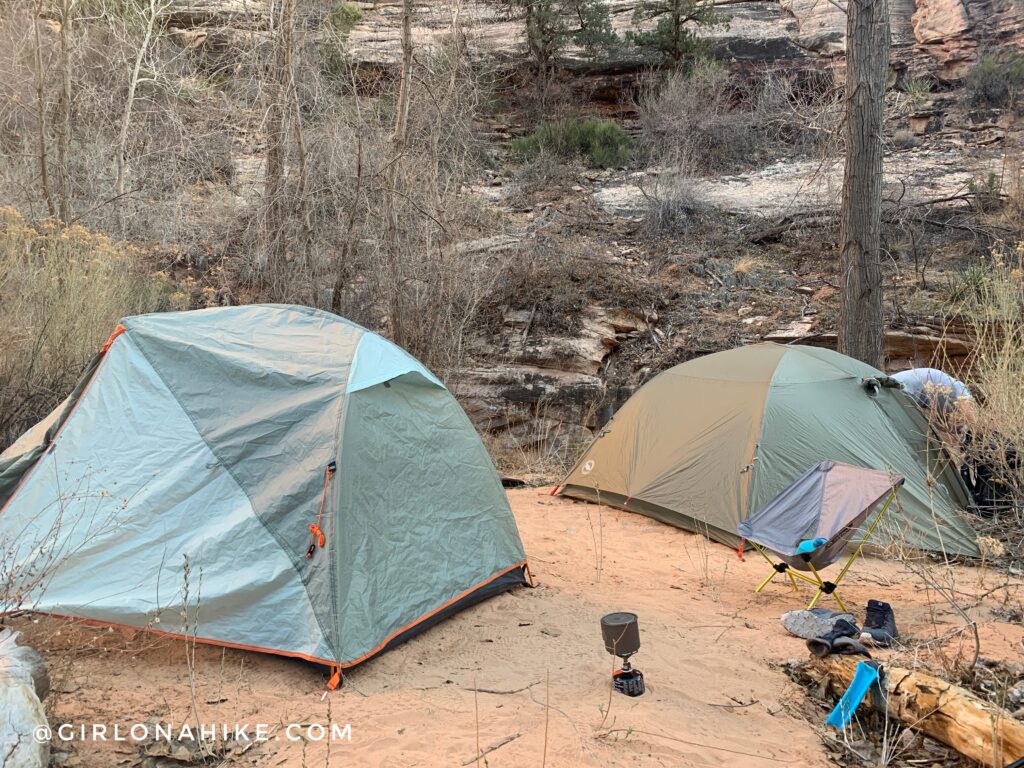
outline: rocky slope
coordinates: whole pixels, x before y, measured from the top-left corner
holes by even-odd
[[[693,180],[692,192],[704,212],[698,225],[676,236],[645,237],[646,185],[665,169],[622,170],[579,174],[539,196],[529,194],[502,160],[502,141],[528,127],[517,115],[502,115],[492,127],[498,169],[480,184],[480,194],[510,222],[506,233],[464,246],[482,252],[580,252],[602,274],[616,276],[606,291],[569,322],[551,324],[538,317],[538,303],[526,294],[500,308],[500,322],[482,331],[453,387],[476,423],[493,435],[498,451],[560,460],[569,458],[639,383],[669,364],[732,345],[765,339],[834,344],[836,266],[830,257],[842,170],[840,158],[788,157],[734,174]],[[912,103],[894,91],[887,131],[892,142],[886,168],[886,206],[897,230],[904,211],[922,209],[935,230],[922,258],[916,242],[893,256],[888,275],[894,309],[889,344],[890,365],[897,368],[927,363],[939,348],[955,358],[968,351],[963,340],[942,341],[943,330],[923,289],[940,285],[959,260],[976,251],[970,224],[957,223],[965,191],[990,173],[1002,174],[1022,133],[1012,114],[970,110],[956,89],[960,78],[987,48],[1024,48],[1024,5],[1018,0],[891,0],[892,65],[898,82],[926,76],[934,91]],[[716,55],[739,73],[778,69],[819,71],[841,82],[844,62],[845,0],[723,0],[730,26],[711,31]],[[460,4],[422,3],[417,6],[412,38],[421,50],[445,44],[456,22],[473,54],[498,69],[522,66],[523,28],[496,1]],[[258,37],[267,26],[263,7],[240,0],[173,0],[165,15],[180,44],[210,56],[239,37]],[[599,110],[614,104],[616,116],[631,114],[638,80],[650,64],[626,49],[605,62],[590,61],[579,51],[569,51],[560,63],[570,87]],[[372,83],[398,66],[401,2],[354,2],[363,15],[348,37],[348,53]],[[612,18],[620,30],[629,25],[636,2],[611,0]],[[578,284],[566,279],[565,291],[579,291]]]

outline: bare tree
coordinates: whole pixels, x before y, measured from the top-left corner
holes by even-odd
[[[70,223],[72,218],[71,189],[70,148],[72,134],[72,69],[71,54],[72,13],[76,0],[61,0],[60,9],[60,29],[59,33],[61,69],[60,116],[57,146],[57,156],[60,174],[58,201],[58,210],[60,221],[64,224]]]
[[[847,14],[847,56],[845,132],[846,155],[840,218],[840,256],[843,287],[839,331],[839,350],[878,368],[883,364],[883,295],[880,259],[883,168],[883,124],[890,35],[887,0],[849,0]]]
[[[56,210],[50,186],[46,139],[46,124],[45,73],[43,64],[42,47],[40,28],[42,13],[42,0],[37,0],[32,20],[34,33],[34,59],[37,105],[37,124],[38,160],[42,193],[47,205],[48,212],[51,218],[56,218]]]
[[[149,0],[148,5],[140,11],[145,31],[142,41],[137,50],[129,81],[126,102],[122,115],[115,162],[115,195],[120,198],[125,192],[124,178],[128,136],[137,89],[140,83],[145,79],[141,77],[142,66],[147,56],[156,33],[159,16],[166,7],[166,4],[158,4],[157,0]]]
[[[411,95],[413,46],[411,32],[412,0],[403,0],[402,31],[402,63],[400,84],[395,114],[394,130],[391,138],[393,157],[385,176],[388,202],[385,223],[385,237],[384,248],[390,286],[388,309],[388,321],[391,337],[400,347],[407,344],[404,326],[402,295],[405,281],[400,236],[399,185],[403,183],[404,159],[408,135],[408,118]]]
[[[269,99],[266,122],[265,199],[262,240],[264,266],[271,274],[285,260],[287,252],[287,237],[284,231],[286,214],[286,164],[290,113],[289,104],[291,87],[295,5],[294,0],[269,0],[269,17],[274,27],[273,50],[267,94]]]

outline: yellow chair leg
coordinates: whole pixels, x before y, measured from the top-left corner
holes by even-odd
[[[839,595],[835,590],[830,594],[836,601],[840,609],[844,612],[849,612]],[[813,609],[822,595],[829,594],[819,589],[818,591],[808,606],[808,610]]]
[[[840,608],[844,612],[849,612],[847,608],[840,597],[837,591],[833,591],[832,596],[836,601]]]
[[[808,610],[813,609],[820,598],[824,594],[829,594],[835,599],[841,610],[847,613],[847,608],[834,587],[832,593],[828,593],[824,591],[825,583],[822,579],[818,571],[808,562],[810,569],[818,583],[818,591],[808,606]]]
[[[755,589],[755,593],[759,593],[772,581],[775,576],[777,572],[773,571],[768,577],[763,580],[759,586]]]

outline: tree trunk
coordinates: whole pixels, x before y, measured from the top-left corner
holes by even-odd
[[[987,766],[1001,768],[1024,755],[1024,724],[1014,719],[1010,713],[977,697],[968,691],[922,670],[886,666],[883,671],[884,714],[951,747],[970,759]],[[813,660],[802,669],[800,676],[815,681],[826,680],[837,694],[841,694],[853,680],[858,659],[851,657],[829,656],[819,660]]]
[[[411,96],[413,47],[411,34],[412,0],[403,0],[402,33],[402,67],[398,98],[396,105],[394,132],[391,137],[393,156],[386,175],[388,190],[388,209],[386,213],[385,248],[389,296],[388,323],[392,340],[400,346],[406,346],[407,342],[404,320],[404,305],[405,279],[402,261],[403,257],[400,233],[399,187],[407,182],[404,155],[406,150],[409,108]]]
[[[70,223],[72,217],[71,202],[71,186],[70,147],[72,130],[71,123],[71,100],[72,92],[70,39],[72,19],[71,11],[73,3],[69,0],[63,0],[61,7],[60,32],[59,31],[62,83],[60,97],[61,112],[57,144],[58,164],[60,172],[58,195],[58,211],[60,221],[66,225]]]
[[[358,217],[358,209],[361,203],[363,180],[363,158],[362,139],[361,135],[356,135],[356,170],[355,189],[348,213],[348,219],[345,237],[336,264],[336,271],[332,295],[331,312],[335,314],[341,314],[343,293],[349,279],[350,262],[354,247]]]
[[[683,12],[679,0],[674,0],[671,5],[672,39],[672,43],[673,49],[671,55],[674,64],[677,66],[681,63],[683,57],[682,46],[682,38]]]
[[[37,110],[38,114],[37,123],[38,162],[40,170],[41,190],[48,209],[48,213],[51,218],[56,218],[57,211],[50,188],[46,140],[47,126],[46,118],[47,108],[45,97],[45,75],[42,57],[42,45],[40,31],[40,27],[42,16],[42,2],[39,0],[36,5],[36,9],[33,20],[35,48],[34,55],[36,82]]]
[[[883,173],[883,119],[890,36],[887,0],[852,0],[848,3],[845,137],[846,151],[840,222],[840,260],[843,286],[839,330],[839,351],[877,367],[883,365],[883,297],[880,259],[881,231],[881,204]]]
[[[128,136],[137,88],[140,81],[142,66],[149,49],[156,27],[159,14],[163,9],[157,7],[157,0],[150,0],[144,19],[145,25],[144,37],[136,53],[136,57],[130,75],[125,106],[121,116],[121,122],[115,164],[115,196],[120,197],[125,193],[125,167]]]
[[[267,91],[270,99],[267,107],[266,138],[267,142],[264,192],[265,202],[261,242],[263,251],[262,266],[267,276],[273,275],[287,257],[287,234],[285,230],[285,201],[286,155],[289,109],[289,86],[291,77],[292,47],[292,36],[294,21],[294,0],[269,0],[269,12],[273,26],[273,55]]]

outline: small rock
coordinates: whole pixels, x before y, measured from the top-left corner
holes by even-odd
[[[1007,702],[1010,707],[1017,708],[1024,706],[1024,681],[1020,681],[1013,686],[1007,693]]]
[[[556,628],[550,627],[546,627],[541,629],[541,633],[553,637],[558,637],[561,635],[561,631]]]

